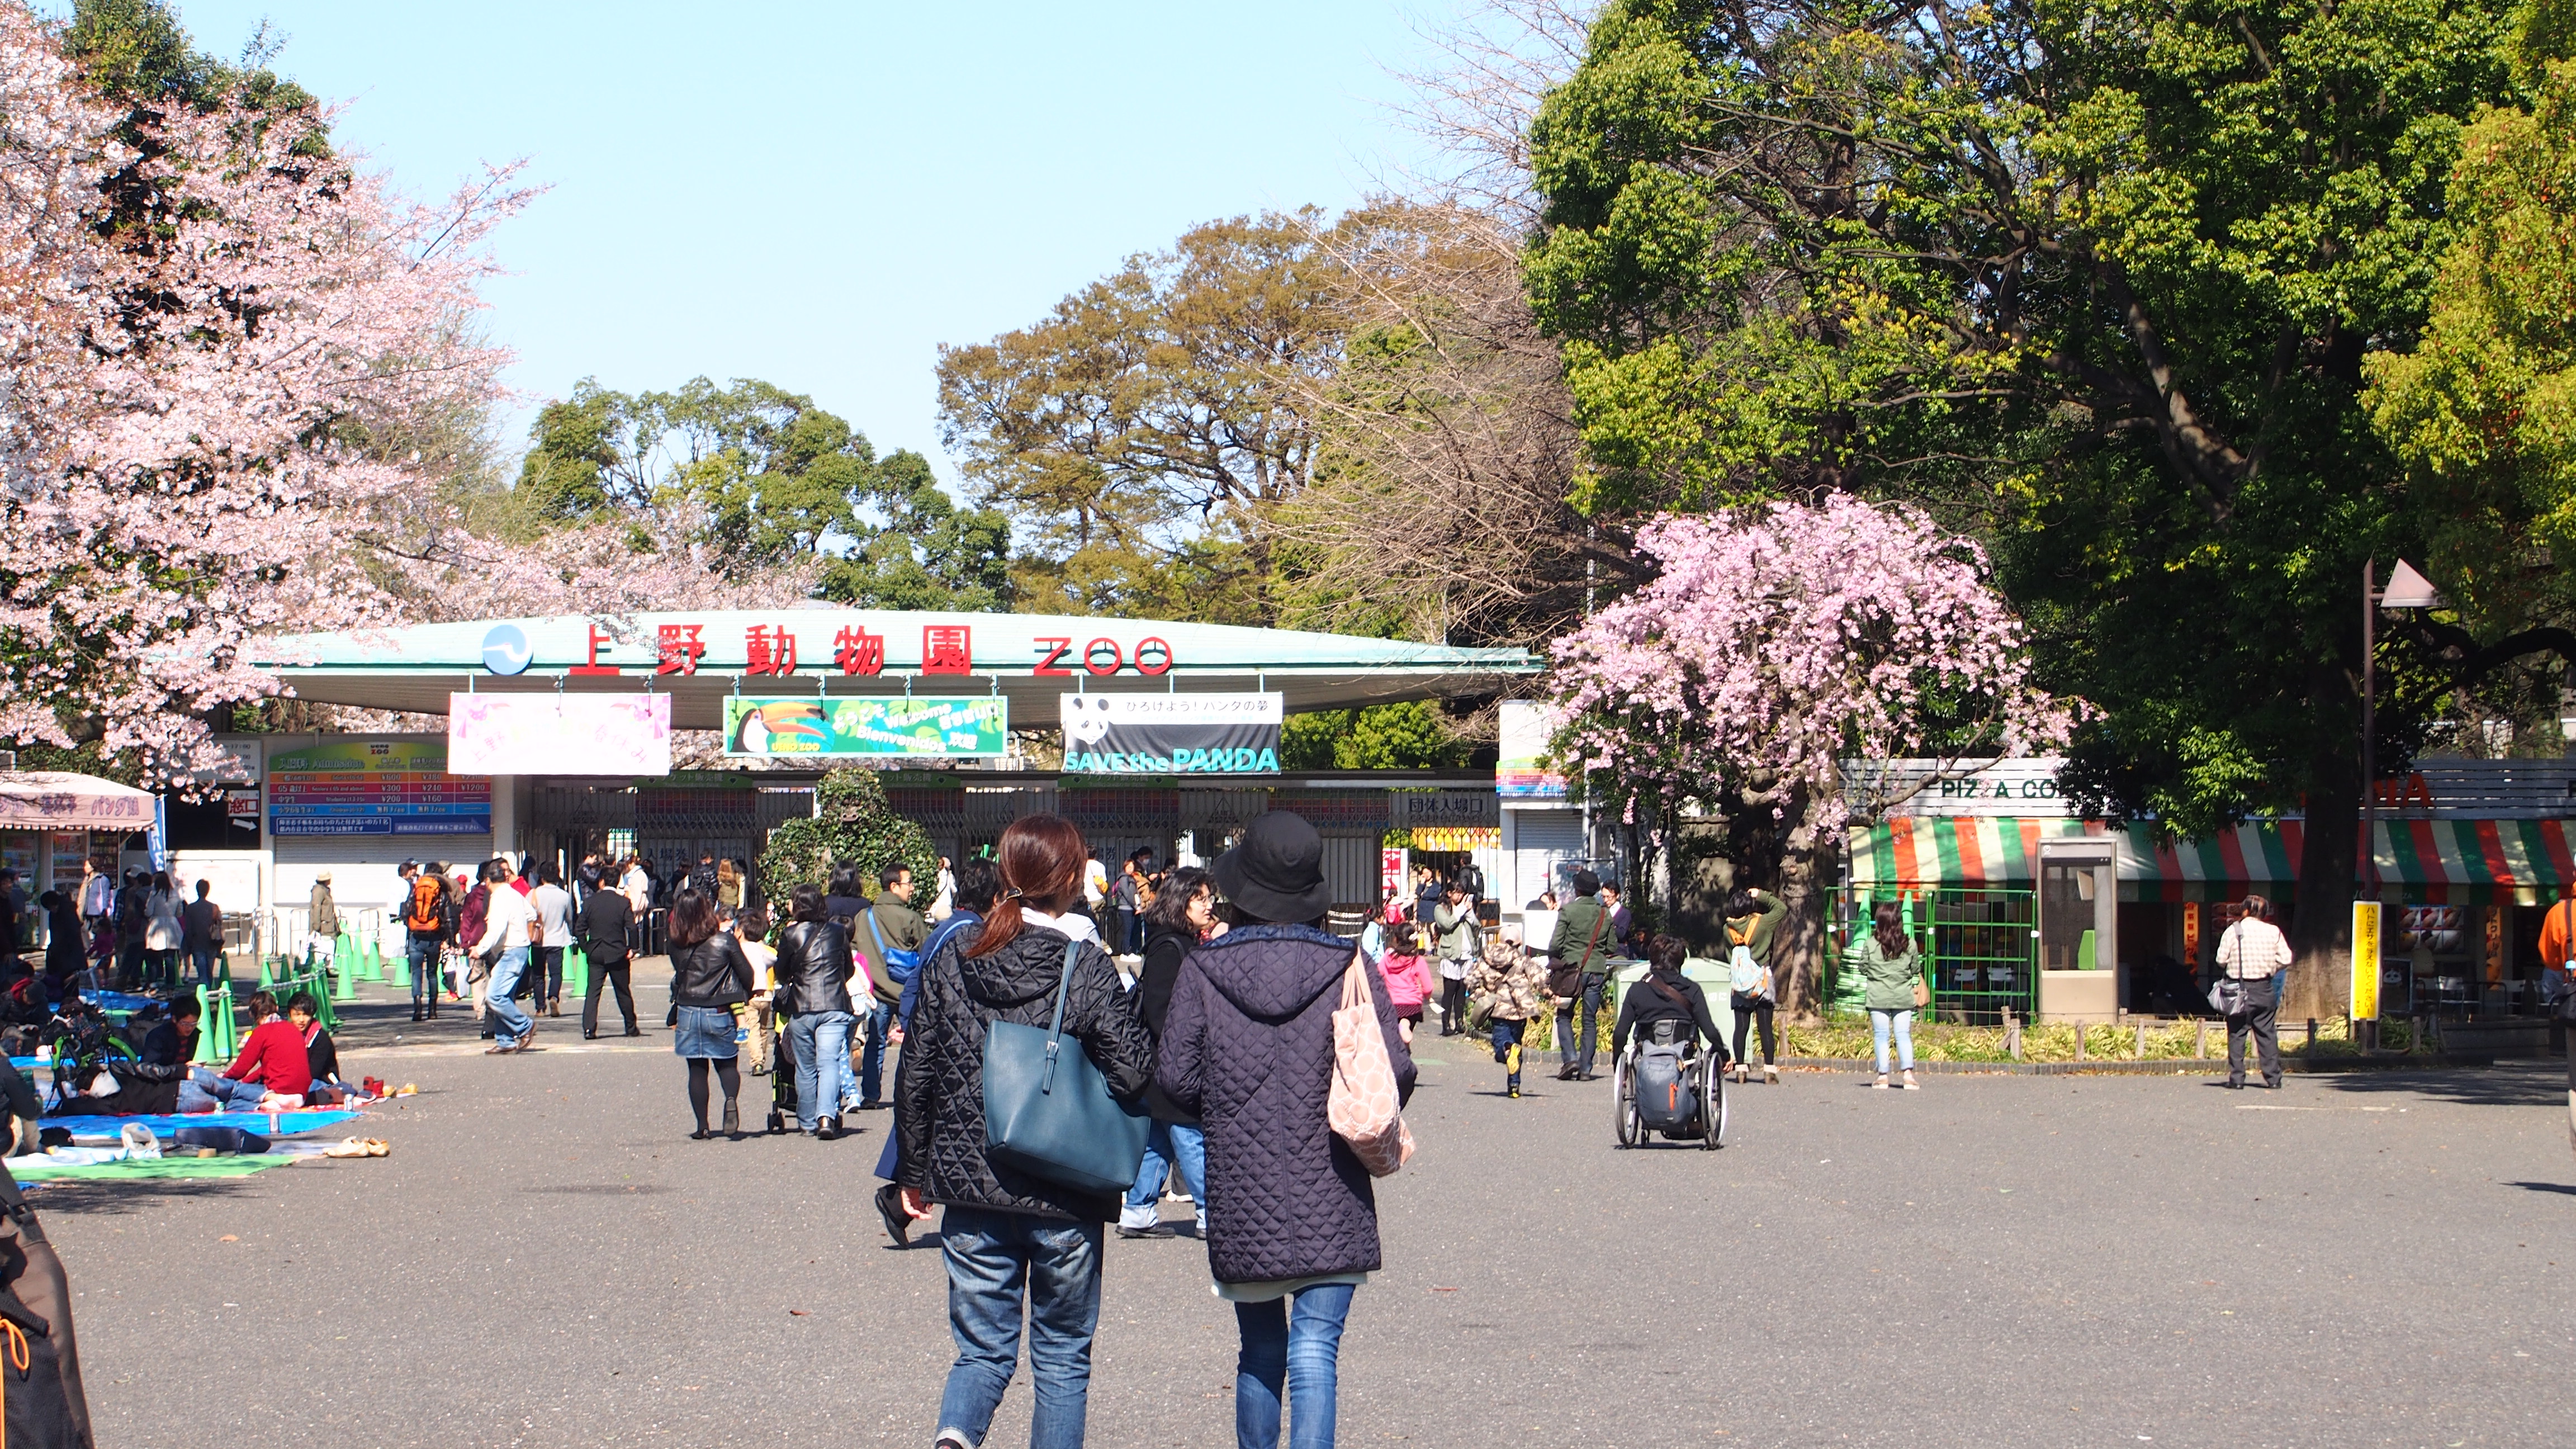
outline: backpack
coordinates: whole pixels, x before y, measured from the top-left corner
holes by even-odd
[[[412,934],[434,937],[442,933],[443,923],[442,903],[444,894],[436,878],[424,874],[415,879],[405,925]]]
[[[1456,875],[1456,882],[1469,896],[1481,899],[1485,896],[1485,879],[1480,867],[1471,861],[1460,868]]]
[[[1634,1070],[1634,1099],[1641,1123],[1650,1129],[1669,1132],[1688,1126],[1698,1116],[1699,1104],[1695,1086],[1686,1080],[1683,1066],[1685,1046],[1680,1042],[1647,1042],[1640,1047]]]
[[[1748,944],[1753,927],[1750,921],[1740,931],[1731,921],[1725,928],[1731,947],[1729,958],[1730,988],[1733,993],[1750,996],[1768,996],[1771,986],[1769,969],[1752,958]]]
[[[488,915],[490,885],[478,883],[467,895],[460,916],[460,942],[476,942],[483,933]],[[491,956],[483,959],[498,959],[495,951]],[[481,958],[484,952],[478,947],[477,954]]]
[[[68,1280],[62,1264],[12,1178],[0,1172],[0,1435],[7,1444],[53,1449],[88,1449],[92,1442],[89,1413],[80,1374]]]

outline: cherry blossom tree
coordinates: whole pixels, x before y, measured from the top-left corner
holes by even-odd
[[[1816,1000],[1823,918],[1822,873],[1846,824],[1870,805],[1847,795],[1843,762],[1909,755],[2024,754],[2063,742],[2070,712],[2031,685],[2023,629],[1989,581],[1987,558],[1975,542],[1945,533],[1919,510],[1833,495],[1820,506],[1777,503],[1700,516],[1662,516],[1640,530],[1637,549],[1658,568],[1653,580],[1553,645],[1559,755],[1582,774],[1592,795],[1667,845],[1685,812],[1754,828],[1733,830],[1740,879],[1771,877],[1792,911],[1783,933],[1790,1010],[1809,1010]]]

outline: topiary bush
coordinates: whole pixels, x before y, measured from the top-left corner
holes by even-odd
[[[909,865],[923,892],[923,905],[936,872],[937,854],[922,827],[893,810],[875,772],[864,767],[830,769],[816,786],[814,817],[786,822],[773,830],[758,865],[764,896],[783,905],[791,889],[804,883],[824,887],[835,865],[851,864],[869,876],[868,894],[875,894],[874,874],[887,865]]]

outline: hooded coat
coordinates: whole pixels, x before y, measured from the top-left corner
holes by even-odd
[[[922,968],[920,998],[896,1070],[893,1125],[898,1145],[897,1181],[937,1202],[1104,1224],[1119,1215],[1121,1194],[1094,1195],[988,1161],[982,1078],[986,1029],[996,1020],[1046,1027],[1053,1015],[1069,939],[1053,930],[1028,925],[1004,947],[983,958],[966,956],[985,930],[980,923],[958,930]],[[1087,1052],[1114,1096],[1131,1100],[1143,1091],[1153,1070],[1154,1047],[1109,955],[1095,942],[1083,943],[1066,989],[1063,1030]]]
[[[1356,943],[1304,925],[1257,925],[1236,929],[1190,953],[1175,980],[1161,1040],[1157,1083],[1177,1106],[1198,1116],[1207,1137],[1208,1248],[1213,1276],[1222,1283],[1262,1282],[1377,1270],[1382,1259],[1371,1177],[1327,1124],[1326,1111],[1335,1058],[1332,1018]],[[1399,1092],[1408,1099],[1416,1074],[1381,973],[1364,963]]]

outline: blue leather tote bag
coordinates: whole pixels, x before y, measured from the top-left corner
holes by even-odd
[[[1064,1002],[1081,943],[1069,942],[1051,1024],[1043,1031],[1033,1025],[996,1021],[989,1026],[984,1052],[983,1083],[988,1159],[1055,1183],[1093,1193],[1125,1192],[1134,1182],[1151,1123],[1143,1109],[1118,1102],[1080,1042],[1063,1036]]]

